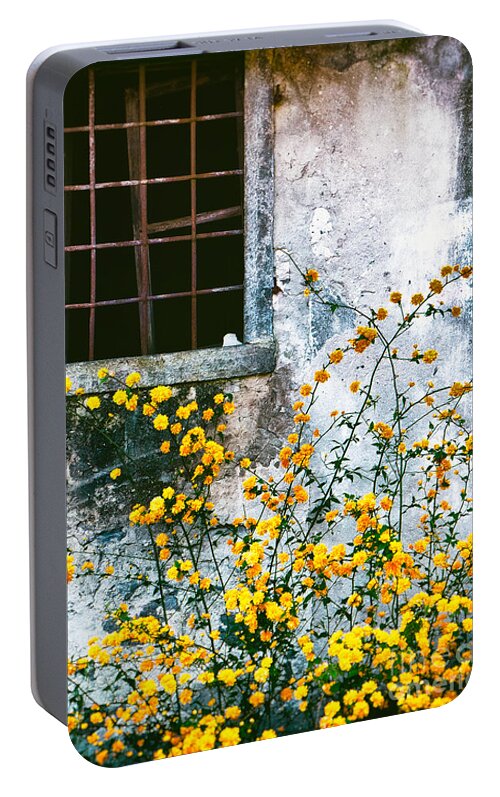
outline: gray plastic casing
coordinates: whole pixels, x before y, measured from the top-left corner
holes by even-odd
[[[31,629],[31,658],[32,690],[37,703],[66,725],[67,719],[66,471],[65,370],[64,186],[64,136],[63,107],[65,90],[69,80],[79,71],[95,63],[198,54],[415,37],[423,35],[419,30],[394,21],[370,21],[334,25],[276,28],[192,36],[182,36],[58,47],[43,51],[31,64],[27,76],[27,257],[30,543]],[[45,180],[45,124],[50,124],[56,131],[56,187],[47,191]],[[56,224],[54,253],[56,265],[48,263],[44,254],[47,210]]]

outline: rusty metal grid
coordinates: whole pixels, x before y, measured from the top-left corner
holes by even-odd
[[[243,110],[213,114],[197,115],[197,60],[192,58],[190,66],[190,102],[189,117],[147,120],[146,115],[146,69],[144,64],[138,65],[137,119],[120,123],[96,124],[96,97],[95,70],[91,67],[88,71],[88,125],[65,127],[64,134],[87,133],[89,154],[89,183],[65,185],[64,191],[68,193],[84,191],[89,193],[90,237],[88,244],[65,245],[65,253],[86,251],[90,252],[90,283],[89,302],[66,303],[66,310],[89,309],[89,334],[88,361],[95,360],[96,308],[132,304],[139,304],[139,315],[141,355],[154,352],[154,343],[151,319],[151,302],[191,297],[191,348],[196,350],[198,343],[197,310],[197,297],[203,295],[243,291],[243,284],[201,289],[197,287],[197,241],[201,239],[243,235],[243,229],[232,229],[204,232],[198,231],[198,225],[243,215],[242,205],[206,212],[197,212],[196,181],[236,176],[243,180],[243,168],[197,173],[196,136],[198,123],[230,118],[243,119]],[[167,125],[189,125],[189,174],[159,177],[147,177],[146,128]],[[136,169],[139,175],[127,180],[96,182],[96,132],[107,130],[137,131],[138,137]],[[117,187],[130,187],[135,194],[137,215],[133,239],[97,243],[96,191]],[[152,294],[149,260],[149,246],[179,242],[191,241],[191,290],[159,294]],[[97,300],[97,250],[121,247],[135,247],[136,261],[137,295],[129,298]],[[147,196],[147,185],[190,182],[190,216],[160,222],[148,223]],[[149,237],[155,233],[161,233],[190,226],[189,234]]]

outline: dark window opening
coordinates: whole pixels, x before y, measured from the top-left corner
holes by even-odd
[[[98,65],[78,73],[69,84],[65,96],[65,180],[66,360],[71,362],[180,351],[222,345],[225,334],[233,333],[243,341],[243,63],[241,53]]]

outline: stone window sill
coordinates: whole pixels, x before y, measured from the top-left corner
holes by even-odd
[[[89,362],[74,363],[67,365],[66,372],[72,383],[72,389],[83,388],[86,393],[99,393],[110,392],[110,383],[100,383],[96,374],[100,368],[106,368],[121,380],[129,373],[138,371],[141,375],[140,387],[152,387],[159,384],[172,385],[221,380],[273,372],[275,361],[275,341],[270,337],[260,341],[225,347],[201,349],[190,351]]]

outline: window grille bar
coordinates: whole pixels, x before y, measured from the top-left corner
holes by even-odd
[[[197,297],[196,293],[197,285],[197,242],[196,238],[197,226],[197,186],[196,179],[193,177],[190,182],[191,204],[191,349],[197,349]],[[190,126],[190,171],[192,175],[196,175],[196,103],[197,81],[197,61],[193,58],[191,65],[190,114],[191,119]]]
[[[69,253],[73,252],[86,251],[115,248],[140,246],[141,242],[139,239],[135,239],[126,241],[97,243],[93,245],[87,244],[69,245],[65,246],[65,252]],[[233,230],[216,231],[204,233],[197,233],[195,238],[200,239],[243,235],[244,229],[235,229]],[[154,238],[149,238],[149,245],[172,243],[184,241],[191,241],[191,234]]]
[[[183,291],[183,292],[159,294],[145,297],[139,296],[121,299],[114,299],[98,301],[93,304],[87,302],[71,304],[66,305],[66,309],[74,310],[77,309],[87,309],[91,307],[98,307],[113,306],[153,301],[192,297],[192,291]],[[202,289],[197,290],[196,295],[206,295],[229,292],[240,291],[244,288],[243,284]]]
[[[242,211],[241,205],[234,207],[211,211],[202,212],[195,215],[195,223],[198,225],[226,219],[241,215]],[[184,217],[157,222],[152,223],[148,225],[148,232],[152,233],[157,232],[163,232],[172,229],[177,229],[189,226],[191,216],[189,217]]]
[[[124,130],[137,127],[149,127],[184,124],[191,124],[192,122],[215,121],[225,119],[242,117],[243,113],[239,110],[234,112],[229,112],[192,117],[137,121],[129,121],[121,123],[96,124],[93,129],[97,132],[109,130]],[[84,126],[64,127],[64,133],[74,133],[89,132],[89,126]]]
[[[96,182],[94,186],[95,190],[119,187],[133,187],[138,186],[143,182],[147,185],[161,184],[188,181],[194,179],[205,179],[232,176],[243,176],[243,169],[233,169],[235,170],[216,171],[198,174],[194,174],[164,177],[148,178],[143,181],[136,179],[118,181]],[[75,185],[65,185],[64,190],[69,192],[89,190],[90,184],[77,184]]]
[[[94,71],[91,67],[89,70],[89,96],[88,100],[89,122],[89,192],[90,214],[90,241],[91,245],[90,256],[90,297],[91,303],[89,317],[89,361],[94,360],[95,348],[95,313],[96,291],[96,282],[97,276],[96,271],[97,255],[95,247],[96,241],[96,208],[95,185],[95,131],[94,127],[95,119],[95,75]]]
[[[141,243],[140,247],[141,275],[140,285],[138,285],[140,295],[142,300],[139,307],[140,315],[140,328],[141,350],[142,354],[153,352],[153,338],[150,314],[150,305],[147,299],[150,293],[149,252],[147,206],[147,184],[143,181],[147,180],[146,143],[146,128],[143,123],[139,128],[139,158],[140,183],[139,187],[140,199],[140,233]],[[145,64],[140,64],[139,69],[139,122],[146,122],[146,75]]]

